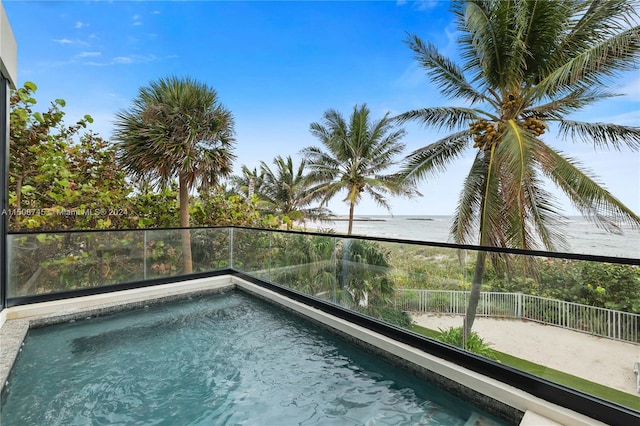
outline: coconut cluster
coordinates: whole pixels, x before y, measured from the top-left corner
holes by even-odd
[[[470,132],[473,136],[474,144],[473,148],[480,148],[487,151],[497,140],[502,131],[500,127],[491,122],[482,119],[470,123]]]
[[[470,132],[473,136],[474,143],[473,147],[488,151],[496,143],[503,132],[505,128],[505,124],[502,122],[495,123],[482,119],[470,122]],[[542,135],[546,130],[546,126],[544,122],[534,117],[528,117],[522,121],[518,120],[518,122],[522,127],[536,136]]]
[[[510,93],[507,97],[501,104],[501,108],[504,116],[512,116],[516,115],[518,108],[520,107],[521,101],[517,94]]]
[[[522,124],[523,127],[532,133],[536,136],[540,136],[545,132],[546,128],[545,124],[540,120],[533,117],[527,117]]]

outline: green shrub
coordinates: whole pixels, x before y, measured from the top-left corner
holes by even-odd
[[[408,329],[412,323],[412,317],[406,312],[397,310],[391,307],[385,306],[378,306],[370,305],[361,310],[362,313],[395,325]]]
[[[464,346],[463,347],[462,327],[451,327],[447,329],[439,329],[439,336],[436,338],[444,343],[456,346],[485,357],[496,360],[497,358],[494,350],[490,348],[490,343],[486,342],[475,332],[471,332]]]

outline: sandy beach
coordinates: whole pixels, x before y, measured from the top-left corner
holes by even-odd
[[[640,345],[636,345],[593,336],[587,334],[532,322],[483,318],[476,318],[473,328],[481,337],[492,344],[492,348],[508,354],[626,392],[640,396],[636,389],[636,376],[633,372],[634,362],[640,361]],[[432,329],[462,326],[462,316],[423,314],[412,314],[413,320],[416,324]]]

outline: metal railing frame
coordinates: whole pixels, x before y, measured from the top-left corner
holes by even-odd
[[[499,292],[481,292],[477,316],[491,318],[502,318],[531,321],[620,341],[640,344],[640,315],[631,313],[555,299],[519,293]],[[413,289],[396,289],[394,304],[397,309],[421,313],[435,313],[457,315],[465,315],[469,291]],[[541,305],[544,311],[554,313],[554,315],[539,315]]]
[[[239,270],[237,264],[230,258],[230,268],[190,275],[180,275],[159,279],[118,284],[56,293],[13,298],[10,305],[25,304],[114,291],[130,288],[184,281],[193,278],[229,274],[268,288],[332,314],[355,323],[442,358],[525,391],[545,400],[609,424],[631,424],[640,420],[640,412],[559,384],[531,374],[487,359],[372,318],[329,302],[296,291],[256,276],[251,272]],[[229,249],[229,256],[234,257],[235,229],[243,229],[264,232],[300,234],[314,236],[325,236],[335,238],[362,239],[372,241],[443,247],[458,249],[476,250],[582,260],[623,264],[640,265],[640,259],[614,258],[609,257],[526,251],[474,246],[466,246],[444,243],[419,242],[405,240],[320,233],[236,227],[214,227],[213,228],[230,228]],[[13,232],[8,235],[25,234],[48,234],[61,232]],[[112,230],[102,230],[94,232],[115,232]],[[160,230],[183,229],[185,228],[165,228]],[[65,231],[69,232],[89,232],[87,231]],[[128,232],[137,230],[120,230]]]

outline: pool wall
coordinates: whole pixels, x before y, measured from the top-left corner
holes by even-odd
[[[236,288],[272,302],[307,318],[356,343],[408,368],[416,374],[438,382],[448,390],[481,404],[491,412],[500,412],[502,418],[510,418],[517,424],[516,418],[525,413],[520,425],[592,425],[605,424],[588,417],[534,396],[524,391],[432,355],[371,330],[235,276],[219,276],[144,288],[13,307],[2,311],[0,334],[2,357],[0,376],[2,389],[6,383],[28,328],[99,316],[123,310],[141,308],[147,305],[231,290]]]
[[[236,287],[229,276],[219,276],[161,285],[73,298],[61,300],[22,305],[4,309],[0,314],[0,392],[3,391],[23,342],[29,328],[34,328],[88,318],[107,315],[117,312],[145,307],[150,305],[196,297],[200,295],[231,291]]]

